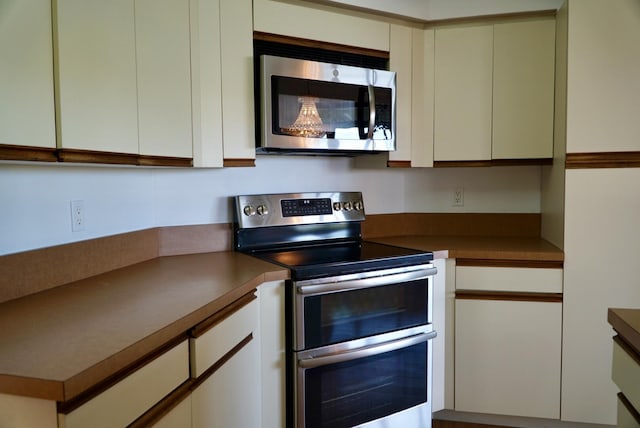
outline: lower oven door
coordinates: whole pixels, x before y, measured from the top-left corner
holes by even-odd
[[[295,427],[300,428],[376,427],[395,428],[427,428],[431,426],[431,372],[432,362],[431,339],[437,336],[430,324],[417,327],[295,353],[295,392],[296,404]]]

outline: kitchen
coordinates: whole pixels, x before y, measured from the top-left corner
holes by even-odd
[[[544,222],[545,215],[552,220],[560,213],[549,208],[548,194],[543,191],[551,177],[549,168],[537,166],[518,166],[483,168],[394,168],[380,169],[362,168],[352,158],[261,157],[256,159],[254,168],[190,169],[146,169],[59,164],[3,163],[0,169],[0,192],[2,196],[3,216],[0,253],[7,254],[160,226],[229,223],[232,217],[229,196],[237,194],[329,190],[362,190],[368,214],[424,212],[435,213],[543,213],[543,224],[558,225]],[[619,243],[611,236],[633,237],[636,227],[621,230],[617,226],[623,222],[633,225],[638,206],[633,168],[620,169],[568,171],[568,184],[579,189],[574,193],[568,193],[567,207],[577,207],[564,214],[578,216],[580,221],[566,220],[564,231],[551,228],[548,232],[559,247],[563,247],[561,233],[565,233],[565,297],[578,291],[569,285],[586,282],[581,273],[589,268],[588,284],[611,284],[610,272],[619,273],[618,282],[631,284],[637,273],[633,257],[638,253],[634,239],[625,239],[626,250],[613,253]],[[576,137],[567,131],[567,152],[596,152],[637,151],[637,130],[633,121],[624,122],[626,112],[637,111],[637,97],[630,97],[635,87],[619,88],[624,79],[618,79],[596,96],[598,100],[610,100],[605,111],[613,111],[622,123],[601,112],[600,118],[606,117],[608,127],[590,129]],[[597,300],[609,303],[592,306],[564,307],[590,319],[609,337],[603,307],[618,306],[638,306],[637,288],[626,286],[620,293],[599,295]],[[84,230],[71,232],[69,203],[76,200],[84,201]],[[610,347],[591,354],[593,365],[601,365],[606,376]],[[576,82],[590,89],[576,92],[584,97],[594,90],[590,75],[574,71]],[[593,219],[581,217],[584,212],[593,212],[595,206],[622,207],[621,212],[594,215]],[[464,188],[464,205],[452,207],[455,188]],[[574,383],[578,396],[589,390],[588,379]],[[580,142],[593,140],[599,143],[611,141],[608,146],[579,146]],[[608,268],[591,272],[595,257]],[[613,140],[608,133],[628,129],[628,135],[620,134]],[[595,105],[591,102],[570,98],[578,106]],[[582,409],[576,408],[570,420],[580,420]],[[579,67],[602,72],[593,63]],[[612,218],[610,229],[601,226],[605,218]],[[593,245],[605,247],[601,254],[592,250]],[[296,189],[291,189],[291,177],[296,177]],[[571,258],[585,251],[590,251],[585,257]],[[582,351],[572,362],[586,357]],[[594,285],[593,293],[604,289]],[[606,416],[603,423],[609,423],[612,416]],[[613,397],[616,388],[608,385]],[[628,142],[619,147],[615,141]],[[632,77],[637,67],[628,71]],[[581,127],[586,124],[578,117]],[[584,230],[591,234],[587,240]],[[569,116],[575,110],[568,108]]]

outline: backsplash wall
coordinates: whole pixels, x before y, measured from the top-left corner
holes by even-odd
[[[540,167],[463,168],[447,169],[355,169],[351,158],[262,156],[257,159],[255,168],[188,169],[4,163],[0,164],[0,255],[18,252],[159,226],[232,222],[230,197],[237,194],[345,190],[363,191],[367,214],[409,212],[540,212]],[[84,200],[85,230],[77,232],[71,230],[70,202],[74,200]],[[452,207],[454,187],[464,187],[464,207]]]

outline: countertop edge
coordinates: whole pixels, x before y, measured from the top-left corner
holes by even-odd
[[[607,312],[607,320],[623,341],[630,346],[640,355],[640,330],[637,329],[640,327],[640,309],[609,308]],[[633,316],[633,320],[629,319]]]

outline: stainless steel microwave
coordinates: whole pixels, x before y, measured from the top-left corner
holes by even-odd
[[[260,128],[257,153],[304,154],[351,154],[395,151],[395,131],[396,77],[395,72],[265,55],[260,56]]]

